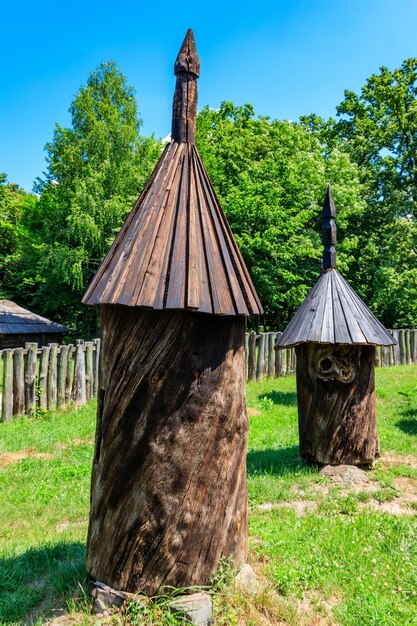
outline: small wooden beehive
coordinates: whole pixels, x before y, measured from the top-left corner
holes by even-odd
[[[361,465],[370,463],[380,455],[376,421],[374,375],[375,347],[392,345],[396,342],[336,269],[336,226],[335,221],[336,211],[329,185],[323,208],[322,240],[324,245],[322,274],[278,341],[275,348],[296,347],[296,366],[300,454],[304,459],[324,464],[346,464]]]
[[[156,594],[163,584],[178,587],[208,584],[222,557],[231,557],[238,565],[246,559],[247,536],[245,361],[244,344],[245,315],[262,313],[262,307],[195,145],[197,86],[200,65],[191,29],[186,36],[175,64],[176,85],[173,108],[172,139],[84,297],[84,304],[99,305],[102,341],[100,382],[87,553],[87,570],[92,578],[120,590]]]

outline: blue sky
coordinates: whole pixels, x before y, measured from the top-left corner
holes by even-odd
[[[217,107],[222,100],[232,100],[235,104],[252,103],[257,113],[275,118],[296,120],[300,115],[314,112],[323,116],[334,115],[346,88],[358,91],[368,76],[382,65],[395,69],[406,57],[417,56],[417,0],[284,0],[239,3],[215,0],[203,3],[102,1],[98,2],[71,0],[36,2],[0,0],[0,17],[2,25],[0,36],[1,67],[0,94],[0,171],[5,171],[11,180],[30,190],[34,180],[45,169],[44,144],[51,139],[55,123],[70,124],[68,109],[71,101],[92,70],[103,60],[114,59],[136,89],[144,133],[165,136],[170,132],[171,105],[174,86],[173,63],[187,28],[193,28],[201,61],[201,74],[199,82],[199,106]]]

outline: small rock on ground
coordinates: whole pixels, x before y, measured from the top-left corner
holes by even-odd
[[[237,588],[243,592],[251,595],[255,595],[257,593],[261,590],[261,585],[256,576],[252,568],[249,564],[246,564],[241,567],[235,579],[235,583]]]
[[[182,614],[187,619],[196,626],[208,626],[211,624],[212,610],[212,601],[210,595],[202,592],[179,597],[174,599],[169,603],[170,607],[174,612]]]
[[[369,482],[369,477],[366,471],[352,465],[343,465],[335,466],[327,465],[321,469],[320,474],[330,479],[334,484],[349,485],[356,485]]]

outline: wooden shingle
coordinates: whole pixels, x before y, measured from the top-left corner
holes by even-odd
[[[194,143],[197,94],[196,82],[199,72],[199,62],[191,29],[187,34],[175,64],[177,83],[174,98],[172,140],[165,149],[151,177],[84,296],[83,303],[91,305],[111,304],[154,309],[183,309],[219,315],[256,315],[264,312],[249,274]]]

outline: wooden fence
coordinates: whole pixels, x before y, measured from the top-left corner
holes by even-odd
[[[246,334],[247,380],[259,380],[272,377],[281,377],[295,372],[296,361],[295,356],[295,350],[291,348],[274,351],[275,342],[283,333],[277,332],[258,333],[252,332]],[[386,347],[378,347],[376,351],[376,365],[386,367],[405,364],[417,364],[417,330],[399,329],[389,331],[397,341],[397,345]]]
[[[100,345],[99,338],[89,342],[78,340],[76,345],[59,345],[55,343],[39,348],[37,343],[27,343],[24,348],[4,349],[0,351],[0,368],[1,402],[0,421],[7,421],[24,414],[31,415],[39,411],[54,410],[71,404],[76,407],[83,405],[97,393]]]
[[[23,348],[8,349],[0,350],[0,421],[7,421],[24,414],[32,415],[37,411],[54,410],[71,404],[77,407],[86,403],[97,393],[100,344],[99,338],[90,342],[78,341],[76,345],[64,345],[52,344],[38,349],[37,343],[29,343]],[[282,334],[278,332],[254,333],[246,333],[246,363],[248,380],[261,380],[268,377],[281,377],[295,372],[295,349],[274,350],[275,341]],[[376,365],[385,367],[403,364],[417,364],[417,330],[402,329],[390,331],[398,343],[394,346],[378,348],[376,354]]]

